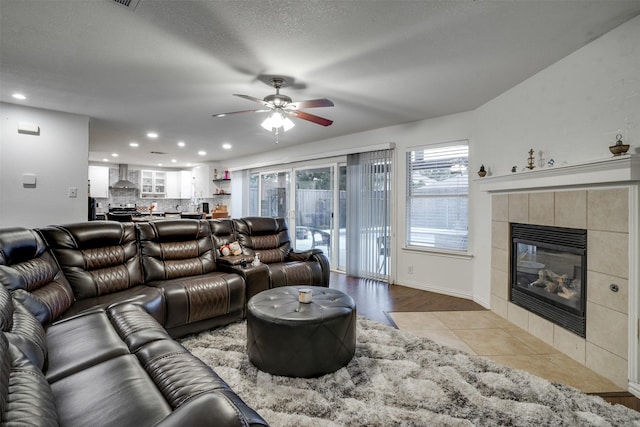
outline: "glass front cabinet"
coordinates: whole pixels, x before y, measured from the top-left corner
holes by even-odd
[[[155,196],[162,195],[166,194],[166,180],[167,182],[166,172],[161,171],[143,170],[141,172],[141,197],[150,196]]]

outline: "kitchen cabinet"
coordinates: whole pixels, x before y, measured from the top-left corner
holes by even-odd
[[[193,185],[193,179],[191,171],[180,171],[180,199],[192,199],[194,190]]]
[[[88,176],[90,187],[90,196],[96,198],[109,198],[109,168],[104,166],[97,166],[89,165],[88,170]]]
[[[171,199],[190,199],[192,196],[192,176],[191,171],[168,171],[166,174],[166,198]]]
[[[181,181],[180,182],[181,177],[179,171],[170,171],[166,173],[166,198],[173,199],[181,199],[180,185]]]
[[[141,191],[141,197],[166,197],[167,181],[167,172],[162,171],[142,170],[141,173],[141,183],[140,187]]]
[[[201,166],[193,168],[193,176],[195,195],[196,198],[206,198],[210,197],[213,193],[210,186],[211,180],[209,170],[209,168],[205,166]]]

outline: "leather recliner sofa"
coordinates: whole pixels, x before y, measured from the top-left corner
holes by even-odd
[[[296,251],[292,246],[287,224],[284,218],[256,217],[246,217],[238,219],[226,219],[210,220],[216,249],[232,241],[238,241],[242,249],[242,255],[230,257],[222,257],[220,262],[226,265],[233,265],[237,266],[240,259],[247,259],[251,260],[258,254],[261,262],[267,266],[269,277],[269,288],[284,286],[301,285],[329,286],[330,269],[328,261],[322,250],[316,248],[304,251]]]
[[[3,425],[134,426],[183,426],[188,425],[263,426],[268,424],[241,400],[214,371],[176,342],[161,324],[168,318],[163,288],[147,286],[142,283],[141,263],[136,251],[130,251],[130,224],[114,222],[115,226],[107,223],[85,223],[72,226],[47,228],[43,233],[57,243],[54,250],[64,263],[62,271],[38,232],[26,229],[0,229],[0,291],[0,419]],[[91,245],[100,241],[105,245],[101,248]]]
[[[18,228],[0,230],[0,339],[0,420],[4,423],[39,425],[208,425],[266,425],[265,421],[233,392],[216,373],[182,347],[173,338],[233,322],[245,316],[246,301],[260,290],[279,285],[274,282],[270,264],[244,268],[217,255],[216,242],[225,238],[224,227],[205,220],[168,220],[141,224],[100,221],[48,227],[37,230]],[[328,262],[320,252],[306,251],[281,260],[292,264],[309,263],[304,269],[314,269],[313,275],[287,275],[289,281],[299,277],[328,286]],[[230,238],[239,239],[232,224]],[[243,248],[250,255],[252,248]]]

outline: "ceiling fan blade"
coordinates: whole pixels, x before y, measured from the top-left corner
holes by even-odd
[[[331,100],[324,98],[319,99],[309,100],[303,101],[299,101],[288,104],[287,108],[297,109],[301,109],[321,107],[331,107],[335,105]]]
[[[259,103],[267,107],[272,108],[273,108],[272,104],[268,103],[263,100],[252,96],[240,94],[232,94],[235,96],[239,97],[255,102]]]
[[[262,110],[246,110],[231,112],[216,114],[215,114],[211,117],[222,117],[235,114],[248,113],[255,113],[268,112],[272,110],[270,109],[264,109]]]
[[[301,111],[293,110],[295,111],[289,111],[288,114],[298,118],[312,122],[323,126],[327,126],[332,125],[333,121],[322,117],[311,114]]]

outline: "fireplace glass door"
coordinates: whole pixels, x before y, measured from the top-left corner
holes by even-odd
[[[515,266],[516,286],[522,290],[543,299],[552,304],[561,306],[578,314],[581,310],[582,256],[580,255],[538,245],[516,243],[516,257],[517,261]]]
[[[582,230],[522,224],[512,224],[511,271],[511,301],[581,336],[585,335],[586,273],[586,231]]]

